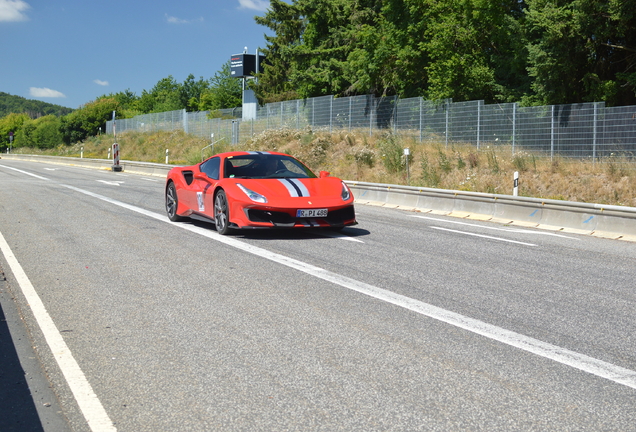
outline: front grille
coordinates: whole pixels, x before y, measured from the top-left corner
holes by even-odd
[[[312,221],[321,220],[332,226],[342,226],[344,223],[355,219],[355,213],[353,205],[337,210],[333,210],[329,212],[327,218],[306,218],[302,219],[293,217],[289,214],[284,212],[260,210],[256,209],[248,209],[247,214],[250,221],[260,223],[271,223],[276,226],[294,226],[295,223],[303,223],[306,221]]]
[[[330,225],[336,226],[343,225],[347,221],[351,221],[349,220],[355,219],[355,216],[354,205],[347,207],[338,210],[330,211],[326,219]]]
[[[294,224],[294,219],[288,214],[283,212],[269,211],[260,210],[252,209],[247,209],[248,218],[253,222],[266,222],[272,223],[275,225],[283,224],[282,225],[290,224]]]

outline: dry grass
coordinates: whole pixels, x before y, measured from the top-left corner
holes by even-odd
[[[230,150],[274,150],[290,154],[302,160],[315,171],[325,170],[343,179],[380,183],[396,184],[512,195],[513,172],[519,171],[519,195],[523,196],[636,207],[636,162],[613,157],[598,161],[554,158],[518,152],[513,156],[510,146],[483,147],[479,150],[469,145],[448,145],[437,142],[420,142],[388,133],[378,133],[372,136],[362,132],[324,132],[282,129],[265,131],[245,143],[232,146],[224,141],[215,145],[214,153]],[[148,133],[129,132],[118,137],[122,159],[164,163],[165,150],[169,148],[170,162],[176,164],[193,164],[201,160],[202,149],[209,144],[209,140],[185,134],[181,131]],[[113,141],[113,136],[103,135],[69,147],[62,147],[45,153],[79,157],[80,147],[84,146],[84,158],[106,158]],[[408,182],[406,170],[406,160],[402,150],[406,147],[410,149]],[[207,157],[212,154],[208,148],[203,156]],[[21,149],[24,154],[32,149]]]

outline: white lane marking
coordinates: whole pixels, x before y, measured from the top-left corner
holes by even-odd
[[[55,171],[58,169],[52,168],[44,168],[44,170],[51,171]]]
[[[30,281],[1,232],[0,233],[0,248],[10,268],[18,283],[27,303],[31,309],[48,345],[56,360],[91,430],[97,432],[117,431],[112,422],[75,359]]]
[[[157,182],[158,180],[159,179],[145,178],[143,177],[140,179],[153,182]]]
[[[125,181],[113,181],[101,180],[97,180],[95,181],[110,185],[116,186],[120,186]]]
[[[13,170],[39,179],[46,180],[48,181],[49,179],[32,173],[15,168],[3,165],[0,165],[0,167],[1,167]]]
[[[335,232],[316,231],[315,234],[319,235],[320,236],[332,238],[349,241],[355,242],[364,243],[362,240],[348,236],[347,235]]]
[[[552,232],[538,231],[528,230],[516,228],[503,228],[486,225],[482,225],[450,220],[430,217],[415,215],[410,216],[412,217],[452,224],[456,224],[480,228],[514,233],[518,233],[534,235],[541,235],[552,236],[574,240],[580,241],[582,239],[569,236],[557,234]]]
[[[430,228],[434,229],[461,234],[471,236],[496,240],[506,242],[524,245],[531,246],[538,246],[535,244],[523,242],[502,238],[491,236],[474,233],[455,230],[439,227],[431,226]]]
[[[238,249],[289,267],[343,287],[398,306],[428,317],[471,332],[591,374],[631,388],[636,389],[636,371],[625,368],[517,333],[474,319],[350,278],[332,272],[240,241],[226,236],[222,236],[211,230],[191,225],[170,222],[167,216],[146,210],[97,194],[70,186],[62,185],[68,188],[104,201],[170,224],[175,227],[187,230]]]

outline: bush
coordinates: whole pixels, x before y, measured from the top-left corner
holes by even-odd
[[[400,145],[392,134],[388,134],[379,140],[378,145],[383,163],[388,173],[398,173],[404,168],[403,151],[402,146]]]
[[[440,176],[436,170],[431,165],[426,154],[425,153],[422,157],[420,164],[422,173],[421,176],[422,184],[426,187],[437,187],[441,180]]]

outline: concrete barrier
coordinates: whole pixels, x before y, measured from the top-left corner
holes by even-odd
[[[542,209],[541,220],[538,227],[543,229],[555,231],[563,231],[582,234],[591,234],[596,227],[596,212],[591,204],[579,203],[570,203],[565,207],[562,201],[550,200],[543,200],[542,205]]]
[[[357,203],[388,206],[446,215],[463,218],[486,220],[499,223],[550,230],[590,235],[601,237],[632,241],[636,241],[636,208],[632,207],[611,206],[505,195],[500,195],[449,190],[444,190],[359,182],[347,182],[352,189]],[[413,200],[417,195],[417,201],[413,209]]]
[[[636,241],[636,207],[610,206],[594,204],[470,192],[350,181],[346,181],[353,192],[357,203],[384,206],[408,210],[433,213],[463,218],[486,220],[500,223],[590,235],[607,238]],[[81,166],[111,171],[112,161],[107,159],[92,159],[28,155],[2,154],[1,158],[16,159],[58,164]],[[121,161],[124,171],[150,176],[165,177],[173,165],[128,161]]]
[[[504,195],[498,195],[495,200],[493,217],[492,221],[500,223],[528,227],[536,227],[540,224],[543,209],[542,203],[530,198]]]
[[[454,198],[454,206],[450,216],[459,217],[470,219],[490,221],[493,218],[494,210],[495,197],[490,194],[462,191],[455,191]]]
[[[601,237],[614,238],[618,238],[636,242],[636,208],[627,208],[633,211],[626,211],[622,206],[604,206],[597,204],[593,204],[596,211],[595,217],[596,225],[592,235]]]

